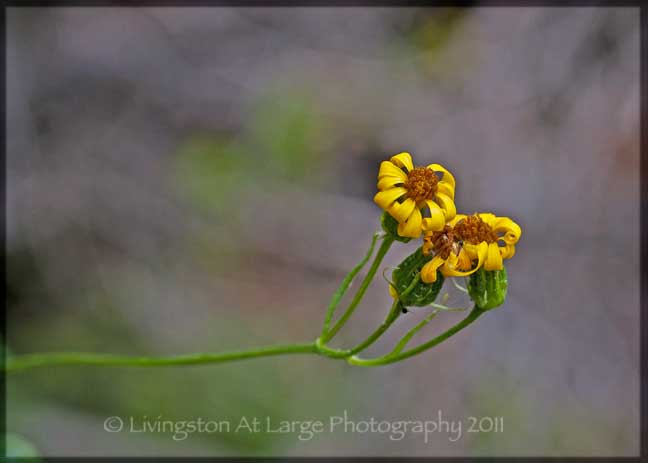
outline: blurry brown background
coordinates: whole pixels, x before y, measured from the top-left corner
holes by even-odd
[[[8,342],[11,353],[70,350],[160,355],[313,340],[319,332],[328,299],[345,274],[364,253],[381,214],[372,201],[379,162],[400,151],[409,150],[420,165],[438,161],[456,174],[458,207],[465,213],[487,210],[514,218],[524,228],[517,255],[508,263],[510,289],[507,303],[434,351],[388,367],[365,369],[318,357],[279,357],[213,367],[154,369],[50,368],[8,378],[8,430],[42,455],[355,455],[432,456],[537,455],[636,455],[638,451],[638,360],[639,10],[635,8],[486,8],[458,9],[360,8],[55,8],[7,9],[8,201]],[[483,416],[504,416],[505,433],[466,434],[456,443],[443,434],[393,441],[381,434],[325,433],[303,442],[294,435],[195,434],[180,442],[165,434],[107,433],[102,421],[113,415],[169,419],[239,419],[242,415],[323,421],[346,410],[353,419],[406,420]],[[358,312],[334,344],[348,345],[365,337],[385,315],[389,302],[386,285],[378,276]],[[420,314],[402,318],[371,353],[387,350]],[[427,328],[427,336],[459,320],[461,314],[444,313]],[[393,266],[415,246],[397,246],[384,263]]]

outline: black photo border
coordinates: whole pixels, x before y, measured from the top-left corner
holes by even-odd
[[[639,9],[640,19],[640,125],[640,283],[640,400],[640,455],[635,457],[391,457],[329,457],[270,457],[266,458],[252,457],[186,457],[39,457],[39,461],[60,463],[117,461],[122,462],[195,461],[280,462],[375,461],[439,462],[446,461],[457,463],[476,461],[538,462],[543,461],[561,462],[608,461],[639,462],[648,461],[648,158],[648,82],[648,1],[586,1],[582,0],[550,1],[519,1],[507,0],[473,1],[339,0],[200,0],[114,1],[106,0],[90,1],[72,0],[55,2],[28,0],[5,1],[0,14],[0,24],[2,28],[2,73],[1,77],[4,90],[1,96],[3,109],[1,117],[2,157],[1,201],[3,224],[1,234],[3,246],[3,286],[6,295],[7,283],[6,188],[7,175],[6,160],[7,151],[6,138],[7,107],[6,102],[6,56],[7,8],[47,7],[105,7],[109,6],[126,7],[193,7],[216,6],[243,7],[323,7],[441,7],[445,6],[462,7],[635,7]],[[18,458],[6,459],[6,437],[7,426],[6,407],[5,346],[7,335],[6,304],[1,316],[0,334],[3,344],[0,359],[0,388],[2,421],[0,419],[0,461],[23,462],[34,461],[29,458]]]

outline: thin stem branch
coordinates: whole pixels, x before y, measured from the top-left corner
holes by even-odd
[[[326,333],[321,336],[321,339],[323,343],[330,341],[344,325],[351,316],[357,307],[373,279],[384,257],[395,240],[394,237],[390,235],[386,235],[379,249],[369,270],[357,292],[346,311],[334,326]]]
[[[353,355],[365,349],[374,343],[393,323],[397,319],[401,312],[402,306],[399,300],[395,300],[388,315],[380,326],[366,339],[355,347],[348,351],[348,356]]]
[[[443,333],[429,341],[407,351],[395,355],[391,354],[373,359],[364,359],[354,356],[348,358],[347,361],[351,364],[361,366],[375,366],[384,365],[400,361],[419,354],[439,344],[455,334],[462,330],[476,320],[485,311],[475,306],[468,316],[458,323]]]
[[[416,276],[402,293],[398,295],[398,299],[395,300],[386,318],[377,330],[376,330],[364,341],[353,348],[347,351],[349,356],[353,355],[362,351],[374,343],[395,321],[400,315],[404,308],[404,305],[402,299],[411,293],[420,280],[420,272]]]
[[[453,285],[459,290],[464,293],[468,294],[468,292],[467,288],[461,285],[457,282],[456,282],[455,278],[451,278]]]
[[[381,236],[381,233],[375,233],[372,238],[371,244],[369,249],[364,257],[346,276],[339,287],[334,294],[327,309],[325,320],[321,336],[325,336],[330,326],[331,321],[335,311],[338,306],[340,301],[348,289],[352,281],[359,272],[366,264],[373,253],[377,239]]]
[[[395,355],[401,352],[402,350],[413,337],[419,331],[437,315],[438,311],[433,311],[424,318],[424,319],[407,332],[405,335],[388,355]]]

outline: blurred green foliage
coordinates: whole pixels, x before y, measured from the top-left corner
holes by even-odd
[[[408,23],[406,27],[402,28],[393,43],[390,58],[396,72],[403,67],[413,67],[428,79],[438,85],[443,85],[452,88],[470,75],[469,68],[474,60],[475,47],[462,47],[457,38],[472,13],[471,8],[442,7],[444,8],[420,8]]]
[[[181,190],[197,207],[218,212],[235,212],[239,203],[237,199],[249,192],[283,183],[311,184],[322,178],[317,168],[322,151],[326,145],[324,134],[326,124],[322,115],[318,112],[315,98],[307,91],[277,91],[268,94],[253,105],[249,119],[239,132],[227,135],[205,134],[192,137],[178,150],[176,167],[178,183]]]
[[[417,48],[433,54],[439,53],[444,47],[450,43],[455,34],[462,25],[471,10],[464,8],[434,8],[432,13],[420,16],[420,21],[412,31],[411,38],[413,45]]]
[[[324,143],[324,119],[316,112],[316,101],[305,92],[293,92],[282,92],[278,95],[270,94],[261,100],[252,118],[249,132],[251,146],[260,153],[264,153],[261,165],[268,170],[268,174],[275,176],[287,181],[298,182],[302,179],[310,179],[317,170],[317,164],[318,156]]]
[[[203,135],[192,138],[178,152],[177,172],[181,188],[193,202],[195,206],[209,210],[224,211],[230,211],[228,206],[244,187],[249,178],[245,175],[250,166],[250,160],[247,152],[244,147],[237,143],[218,136]]]
[[[7,462],[18,461],[26,463],[38,463],[42,460],[39,458],[39,453],[35,446],[24,438],[16,434],[10,433],[5,436]],[[11,460],[15,458],[20,460]]]

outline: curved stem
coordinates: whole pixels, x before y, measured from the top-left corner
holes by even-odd
[[[353,354],[371,345],[393,322],[397,318],[401,306],[400,302],[396,301],[384,323],[369,338],[351,350],[332,349],[325,346],[321,340],[311,343],[294,344],[270,346],[247,350],[216,353],[198,353],[166,357],[140,357],[93,353],[41,353],[27,354],[8,358],[5,368],[6,373],[10,373],[39,367],[73,365],[152,367],[210,364],[218,364],[233,361],[272,356],[294,354],[314,354],[332,358],[346,358],[349,364],[361,366],[373,366],[384,365],[400,361],[426,351],[447,339],[469,325],[485,311],[475,306],[468,317],[437,337],[417,347],[402,353],[395,354],[396,350],[385,356],[373,359],[358,358]]]
[[[377,240],[381,234],[379,233],[375,233],[372,238],[369,250],[365,256],[346,276],[339,287],[334,294],[327,309],[324,325],[322,331],[321,336],[325,336],[329,329],[332,318],[337,307],[341,299],[348,289],[352,281],[355,277],[368,261],[372,254]]]
[[[393,236],[386,235],[379,249],[369,270],[357,292],[346,311],[334,326],[325,334],[321,338],[323,343],[329,342],[344,325],[351,316],[355,310],[365,293],[373,279],[384,257],[395,240]]]
[[[321,338],[318,338],[315,342],[316,347],[317,351],[320,355],[326,356],[332,358],[341,359],[345,359],[351,355],[350,350],[346,349],[340,349],[332,348],[327,346],[323,343]]]
[[[365,349],[374,343],[394,322],[399,316],[405,307],[401,300],[411,292],[420,280],[420,272],[416,276],[408,286],[399,296],[394,302],[386,318],[376,331],[370,335],[367,339],[353,348],[347,351],[349,356],[353,355]]]
[[[37,367],[71,365],[122,366],[146,367],[209,364],[215,364],[238,360],[289,354],[295,354],[320,353],[316,347],[315,343],[305,343],[301,344],[277,345],[247,350],[216,353],[198,353],[166,357],[139,357],[109,354],[87,353],[38,353],[21,355],[8,358],[5,369],[8,373]]]
[[[401,312],[402,306],[399,300],[396,300],[392,306],[391,309],[383,323],[364,341],[348,351],[347,356],[353,355],[365,349],[374,343],[393,323],[397,319]]]
[[[485,311],[475,306],[468,316],[460,322],[438,336],[429,341],[409,350],[395,355],[391,354],[381,357],[373,359],[364,359],[353,356],[346,360],[351,364],[361,366],[376,366],[389,364],[403,360],[421,353],[439,344],[466,327],[476,320]]]
[[[416,334],[419,331],[437,315],[438,311],[433,311],[428,315],[420,322],[407,332],[394,348],[388,355],[395,355],[401,352],[407,344]]]

